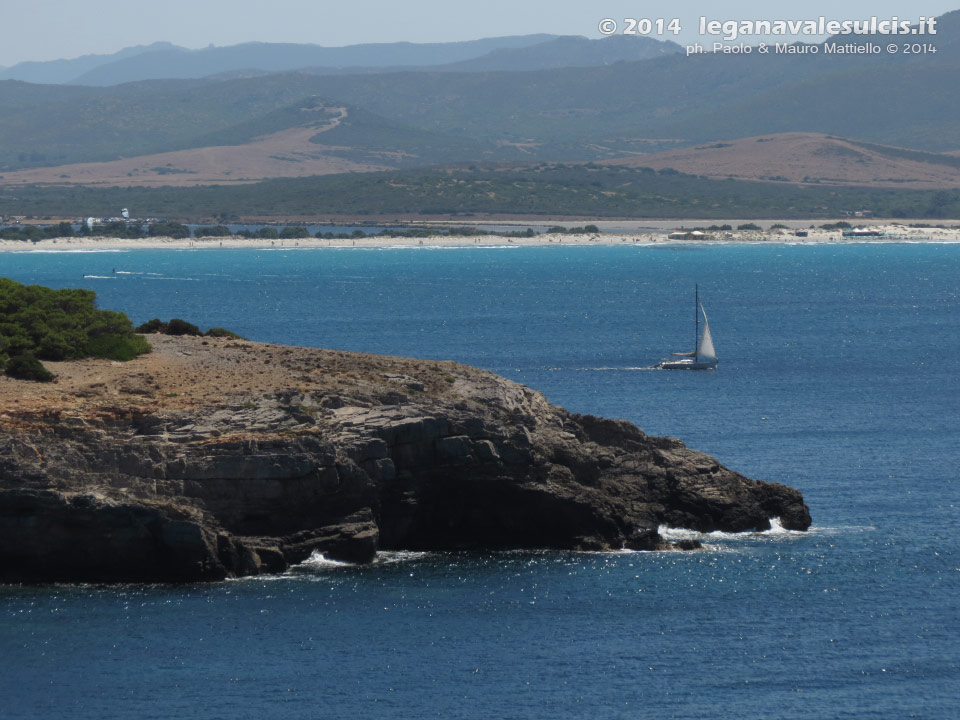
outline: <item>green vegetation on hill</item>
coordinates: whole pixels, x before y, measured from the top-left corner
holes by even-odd
[[[957,149],[960,145],[960,126],[954,121],[960,112],[960,94],[942,92],[941,88],[954,85],[960,71],[960,61],[944,62],[938,59],[921,64],[862,66],[849,62],[817,74],[795,77],[779,85],[759,88],[754,92],[716,106],[706,103],[671,119],[670,126],[677,135],[698,142],[795,131],[819,132],[903,147],[940,151]],[[799,57],[810,65],[818,66],[817,58]],[[655,132],[664,132],[666,125],[659,125]]]
[[[41,85],[30,85],[13,81],[0,81],[0,170],[111,159],[210,145],[213,134],[223,132],[225,141],[212,144],[227,144],[237,137],[229,132],[236,126],[273,113],[277,107],[289,106],[316,93],[296,76],[270,76],[274,79],[260,92],[255,85],[244,86],[244,81],[209,82],[196,80],[154,81],[105,88]]]
[[[802,131],[837,134],[869,141],[940,151],[960,148],[960,94],[951,91],[960,70],[960,11],[941,16],[937,35],[924,38],[937,47],[937,53],[909,54],[728,55],[708,53],[687,57],[682,52],[636,62],[618,62],[603,66],[525,71],[434,72],[412,71],[320,76],[296,71],[224,80],[152,80],[107,87],[36,85],[0,80],[0,171],[124,157],[214,145],[243,144],[262,134],[309,125],[325,117],[300,110],[320,103],[347,108],[354,117],[316,142],[339,146],[348,157],[381,159],[379,165],[404,166],[497,159],[544,161],[593,160],[729,138]]]
[[[351,108],[347,117],[334,128],[311,137],[311,143],[330,147],[329,154],[341,156],[356,162],[393,166],[399,168],[490,159],[520,159],[523,153],[510,146],[499,147],[488,143],[443,132],[425,130],[391,121],[359,108]]]
[[[90,357],[98,357],[125,361],[150,351],[150,346],[142,336],[136,334],[128,317],[124,313],[96,309],[94,291],[79,289],[55,290],[38,285],[28,286],[0,277],[0,370],[11,376],[42,381],[52,380],[53,376],[41,365],[40,360],[60,361]]]
[[[916,191],[717,180],[672,171],[586,164],[582,165],[541,165],[519,168],[434,169],[339,175],[273,180],[250,185],[185,188],[90,188],[18,187],[15,198],[0,192],[0,214],[76,216],[107,214],[119,206],[135,206],[148,215],[182,218],[258,216],[280,218],[294,216],[456,216],[499,215],[649,218],[824,218],[842,216],[846,211],[868,210],[878,217],[909,218],[937,218],[960,217],[960,190]]]
[[[949,167],[960,168],[960,156],[914,150],[908,148],[887,146],[853,140],[845,140],[851,144],[892,158],[914,160],[918,162],[944,165]]]

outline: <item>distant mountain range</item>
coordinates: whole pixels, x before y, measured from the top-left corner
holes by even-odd
[[[298,70],[319,74],[359,74],[404,69],[413,70],[476,71],[487,70],[526,70],[568,67],[586,67],[646,59],[680,51],[680,45],[644,37],[618,36],[595,41],[582,37],[535,34],[457,42],[416,44],[406,42],[329,47],[308,44],[252,43],[192,50],[163,42],[128,48],[111,55],[89,55],[70,60],[22,63],[0,71],[0,80],[10,79],[34,83],[108,86],[153,79],[196,79],[208,77],[239,77]]]
[[[10,79],[33,83],[54,84],[68,84],[84,74],[100,66],[136,56],[144,53],[159,52],[176,48],[173,44],[166,42],[158,42],[150,45],[129,47],[108,55],[91,54],[71,59],[61,59],[49,61],[26,61],[0,70],[0,80]]]
[[[264,178],[444,165],[600,162],[623,160],[633,165],[683,168],[698,175],[804,182],[804,177],[855,185],[883,180],[952,185],[952,165],[940,153],[960,151],[960,10],[940,17],[937,35],[923,37],[937,49],[927,54],[827,52],[852,40],[845,36],[815,46],[819,53],[705,54],[687,57],[676,44],[622,35],[601,40],[543,35],[427,45],[403,43],[336,48],[259,44],[189,51],[166,44],[124,51],[125,55],[30,65],[35,75],[74,72],[69,85],[0,80],[0,174],[0,185],[27,182],[163,184],[247,183]],[[817,151],[816,172],[799,174],[804,152]],[[793,141],[763,146],[757,136],[790,135]],[[861,163],[840,175],[826,160]],[[798,133],[818,135],[817,147],[800,142]],[[719,144],[725,145],[669,156],[662,153]],[[756,164],[736,166],[739,153],[748,153]],[[889,36],[857,39],[887,45]],[[146,73],[167,73],[164,79],[139,79]],[[900,152],[897,171],[886,166]],[[24,72],[23,64],[2,73]]]

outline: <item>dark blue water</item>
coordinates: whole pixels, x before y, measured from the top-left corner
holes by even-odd
[[[488,368],[533,386],[572,410],[630,419],[651,433],[675,435],[745,474],[800,488],[816,523],[810,532],[707,536],[707,551],[685,554],[535,554],[392,556],[369,568],[318,565],[287,576],[194,587],[65,587],[0,589],[0,694],[3,717],[167,718],[180,713],[202,718],[544,718],[954,718],[960,684],[960,565],[957,534],[960,494],[960,245],[734,246],[367,250],[157,251],[0,255],[0,275],[31,283],[93,288],[103,307],[126,311],[135,322],[179,316],[205,326],[224,326],[252,339],[456,360]],[[716,373],[672,373],[647,369],[666,353],[693,345],[693,289],[698,282],[721,360]]]

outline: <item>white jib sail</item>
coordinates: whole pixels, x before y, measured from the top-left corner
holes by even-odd
[[[716,354],[706,314],[701,304],[700,309],[704,317],[704,324],[703,331],[697,349],[696,353],[698,361],[711,361],[716,359]]]

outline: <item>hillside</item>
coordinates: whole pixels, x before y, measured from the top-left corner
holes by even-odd
[[[340,75],[281,73],[215,80],[153,80],[109,87],[30,85],[13,81],[0,82],[0,172],[35,167],[108,160],[218,145],[240,145],[269,134],[301,126],[286,110],[315,97],[376,116],[398,133],[430,133],[438,141],[417,140],[432,147],[431,153],[411,151],[378,132],[370,151],[396,151],[426,164],[526,157],[533,161],[603,160],[736,138],[793,132],[813,132],[936,152],[960,149],[960,95],[951,91],[960,75],[960,12],[941,17],[935,55],[701,55],[688,57],[680,53],[601,66],[519,71],[411,71]],[[366,140],[356,135],[343,145],[362,151]],[[542,52],[558,39],[515,52]],[[617,47],[609,38],[589,47]]]
[[[77,163],[8,172],[0,176],[0,183],[7,186],[34,184],[155,187],[170,186],[226,185],[255,182],[270,178],[287,178],[386,170],[452,159],[468,160],[483,154],[485,150],[469,142],[399,126],[360,110],[327,104],[316,99],[236,127],[220,136],[220,141],[235,136],[237,144],[214,145],[103,162]],[[519,154],[506,149],[498,153],[502,158]],[[294,122],[296,126],[270,132],[272,127],[283,127]],[[246,139],[260,130],[267,130],[265,134]]]
[[[834,136],[812,133],[785,133],[712,143],[631,158],[606,161],[608,165],[662,169],[671,168],[681,172],[716,179],[730,179],[765,182],[807,183],[844,186],[925,189],[960,188],[960,159],[953,155],[923,152],[859,142]]]

